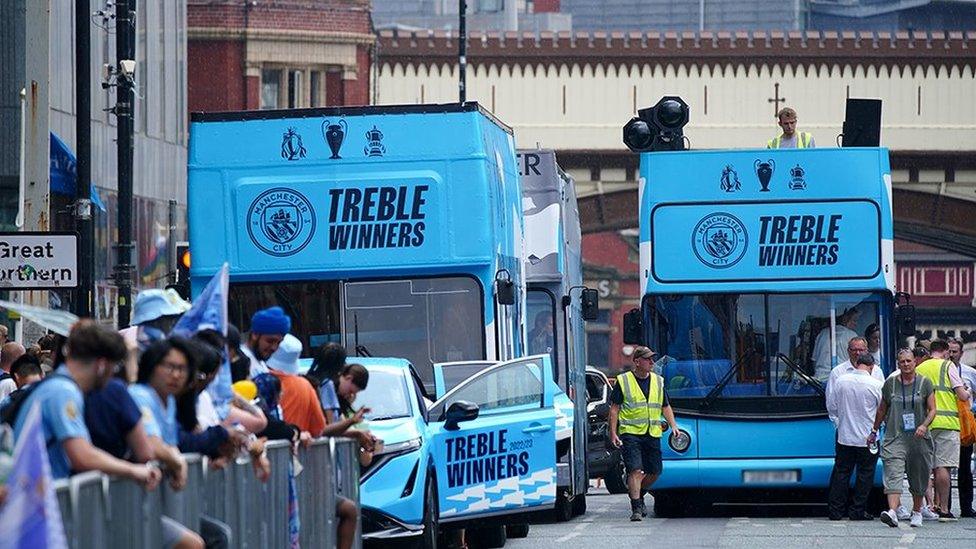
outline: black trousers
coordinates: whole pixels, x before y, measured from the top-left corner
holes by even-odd
[[[974,446],[960,446],[960,459],[957,480],[960,502],[960,514],[965,514],[973,512],[973,498],[974,492],[973,473],[971,467],[971,461],[973,454]],[[949,507],[951,508],[951,491]]]
[[[870,452],[867,448],[847,446],[835,443],[835,463],[831,474],[828,499],[828,512],[830,517],[837,518],[845,516],[857,517],[865,513],[865,507],[872,487],[878,456]],[[847,508],[851,474],[855,474],[854,490],[851,496],[851,507]]]

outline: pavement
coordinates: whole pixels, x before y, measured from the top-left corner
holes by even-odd
[[[526,539],[510,539],[506,545],[508,549],[576,548],[619,549],[648,547],[699,548],[819,548],[860,549],[925,547],[940,548],[976,548],[976,519],[962,518],[956,523],[925,522],[922,528],[911,528],[906,521],[893,529],[877,520],[868,522],[828,521],[823,507],[781,507],[767,506],[751,508],[739,507],[717,508],[709,517],[659,519],[650,516],[639,522],[630,522],[629,502],[626,495],[609,495],[605,489],[591,487],[587,500],[588,513],[565,523],[533,523]],[[648,511],[652,510],[652,498],[647,496]],[[910,506],[910,498],[905,494],[903,503]]]

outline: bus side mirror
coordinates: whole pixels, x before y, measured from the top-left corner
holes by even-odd
[[[907,304],[897,306],[895,313],[895,318],[896,328],[899,335],[905,337],[910,337],[916,335],[916,324],[915,309],[914,305]]]
[[[582,316],[585,321],[593,321],[597,320],[599,312],[599,294],[597,290],[587,288],[582,290],[581,299]]]
[[[515,286],[513,281],[509,279],[496,279],[495,286],[496,299],[499,305],[514,305],[515,301]]]
[[[643,345],[643,330],[641,314],[640,310],[635,308],[624,314],[623,321],[623,340],[625,344]]]

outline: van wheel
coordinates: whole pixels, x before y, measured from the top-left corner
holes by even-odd
[[[506,530],[506,534],[508,538],[516,539],[525,538],[528,536],[530,529],[530,525],[527,523],[521,523],[517,524],[513,524],[507,525]]]
[[[627,481],[627,473],[623,461],[618,451],[617,456],[616,463],[607,473],[604,478],[607,489],[610,494],[622,494],[628,492]]]
[[[496,527],[480,528],[467,531],[465,537],[471,547],[481,549],[495,549],[504,547],[507,541],[507,533],[505,525]]]

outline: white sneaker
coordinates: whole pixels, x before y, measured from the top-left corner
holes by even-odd
[[[880,520],[885,524],[893,528],[898,528],[898,519],[895,511],[887,510],[882,512],[880,516]]]
[[[899,520],[908,520],[913,515],[904,505],[899,505],[896,510],[896,515]]]
[[[923,522],[923,518],[922,513],[918,512],[911,512],[910,523],[911,527],[921,527]]]
[[[929,507],[923,506],[921,509],[921,515],[924,520],[938,520],[939,516],[938,514],[932,511]]]

